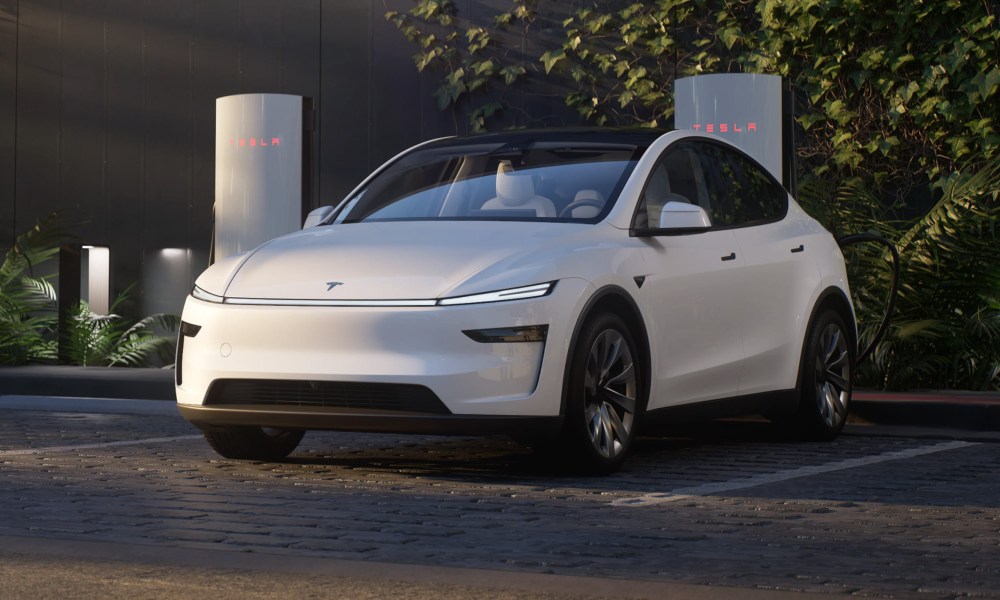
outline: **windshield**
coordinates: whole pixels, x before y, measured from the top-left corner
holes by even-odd
[[[516,143],[466,141],[458,145],[420,149],[404,156],[378,175],[343,204],[333,222],[343,223],[447,219],[454,220],[510,220],[596,222],[607,213],[634,167],[641,151],[629,144],[524,141]]]

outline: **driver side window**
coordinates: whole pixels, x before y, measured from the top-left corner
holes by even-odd
[[[708,197],[694,150],[689,143],[669,148],[660,159],[646,183],[633,222],[633,227],[640,229],[655,228],[659,227],[661,210],[667,202],[685,202],[700,206],[708,211],[707,203]]]

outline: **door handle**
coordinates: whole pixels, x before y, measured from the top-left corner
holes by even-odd
[[[801,244],[796,248],[791,249],[792,254],[793,253],[799,253],[804,251],[804,246],[805,245]]]
[[[735,260],[736,256],[735,252],[731,252],[730,255],[721,257],[722,262],[723,261],[728,261]]]

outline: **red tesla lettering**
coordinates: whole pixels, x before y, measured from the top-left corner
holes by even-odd
[[[719,125],[719,131],[720,133],[724,133],[728,132],[728,124],[724,123],[723,123]]]
[[[747,131],[757,131],[757,124],[753,122],[749,122],[747,127]]]
[[[708,133],[713,133],[715,129],[715,128],[714,124],[707,124],[705,130]]]
[[[257,147],[280,146],[280,138],[276,137],[270,138],[259,137],[261,138],[231,138],[229,141],[230,145],[235,145],[241,147]]]
[[[692,125],[692,129],[695,130],[699,130],[701,127],[701,125],[696,123]]]

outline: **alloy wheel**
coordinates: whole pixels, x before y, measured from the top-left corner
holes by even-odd
[[[817,408],[820,417],[828,428],[835,428],[846,418],[850,391],[850,359],[846,337],[840,327],[834,323],[828,323],[821,333],[815,359],[815,379]]]
[[[599,455],[605,458],[614,458],[627,448],[635,420],[638,391],[635,363],[628,343],[620,332],[613,329],[606,329],[598,335],[591,346],[584,375],[584,400],[585,422],[591,443]]]

